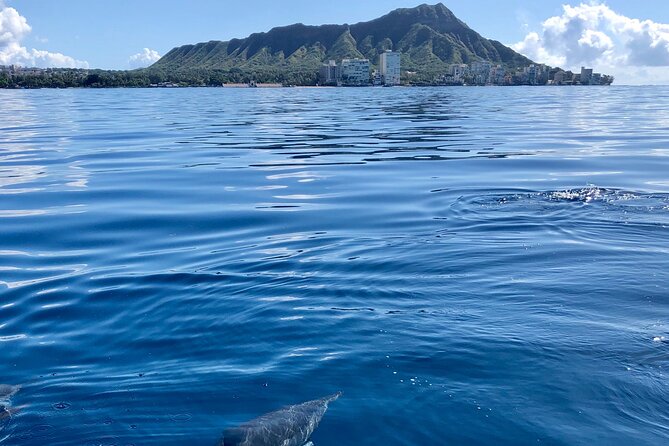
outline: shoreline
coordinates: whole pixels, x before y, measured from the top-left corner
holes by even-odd
[[[614,85],[554,85],[550,84],[540,85],[399,85],[390,87],[386,87],[378,85],[358,86],[332,86],[310,85],[291,85],[269,84],[258,84],[255,86],[251,86],[243,84],[225,84],[223,85],[182,85],[164,86],[119,86],[97,87],[82,86],[62,87],[0,87],[0,91],[5,90],[70,90],[74,89],[87,90],[126,89],[153,89],[157,90],[172,89],[205,88],[236,89],[284,89],[289,88],[312,89],[351,89],[372,88],[377,89],[394,88],[507,88],[517,88],[521,87],[538,88],[542,87],[559,88],[585,88],[610,87]],[[624,85],[620,84],[614,86],[658,86],[656,85]]]

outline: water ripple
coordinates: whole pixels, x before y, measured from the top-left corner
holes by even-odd
[[[667,140],[669,93],[666,88],[168,89],[0,91],[0,360],[3,383],[24,385],[11,403],[20,411],[0,423],[0,443],[10,445],[138,445],[217,444],[222,429],[286,404],[309,400],[337,389],[345,392],[313,436],[321,446],[366,442],[372,444],[627,444],[654,446],[669,440],[666,373],[669,330],[669,162]]]

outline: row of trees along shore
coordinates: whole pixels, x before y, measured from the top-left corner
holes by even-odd
[[[101,88],[175,86],[188,87],[220,86],[226,84],[236,84],[263,83],[296,86],[314,86],[318,84],[318,73],[311,69],[306,68],[264,67],[252,70],[239,68],[221,69],[191,69],[171,70],[151,68],[123,71],[79,69],[26,69],[0,66],[0,88],[18,89],[23,88]],[[439,72],[424,72],[402,73],[403,85],[442,85]],[[560,70],[556,68],[551,68],[549,80]]]
[[[219,86],[229,83],[248,83],[254,81],[260,83],[275,83],[287,85],[316,85],[318,80],[318,73],[313,71],[296,69],[287,71],[267,69],[252,71],[233,68],[227,70],[211,69],[189,69],[172,71],[153,69],[144,69],[124,71],[75,69],[47,69],[43,70],[25,69],[12,71],[0,68],[0,88],[72,88],[76,87],[91,88],[135,87],[146,87],[169,84],[180,86]]]

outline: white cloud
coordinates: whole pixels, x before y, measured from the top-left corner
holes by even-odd
[[[154,63],[160,59],[161,55],[156,51],[148,48],[144,48],[140,53],[135,54],[130,57],[128,63],[131,68],[143,68],[148,66]]]
[[[0,11],[0,47],[22,39],[29,33],[31,32],[31,28],[24,17],[20,16],[16,10],[12,8],[3,7]]]
[[[660,67],[669,67],[669,24],[658,23],[651,20],[639,20],[619,14],[605,4],[595,2],[587,4],[583,2],[577,6],[563,5],[563,15],[549,18],[543,22],[541,32],[529,32],[524,40],[510,47],[538,62],[569,69],[579,69],[581,65],[593,66],[596,70],[615,75],[618,83],[669,83],[669,69]]]
[[[5,7],[0,1],[0,65],[9,65],[14,64],[24,66],[32,66],[45,68],[50,67],[79,68],[88,68],[88,62],[78,60],[60,53],[53,53],[48,51],[35,49],[29,49],[21,45],[21,42],[32,30],[25,17],[21,16],[16,9],[9,7]]]

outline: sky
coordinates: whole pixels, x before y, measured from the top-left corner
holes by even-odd
[[[315,25],[327,23],[353,23],[374,19],[396,8],[417,6],[422,0],[340,0],[333,2],[306,0],[257,0],[250,2],[223,0],[191,0],[184,2],[157,0],[115,0],[106,2],[86,0],[0,0],[0,65],[16,63],[25,66],[50,66],[119,69],[137,68],[149,65],[175,46],[212,40],[226,40],[298,22]],[[538,62],[575,70],[582,65],[592,66],[598,71],[615,75],[617,84],[669,84],[669,0],[443,0],[444,4],[472,28],[485,37],[501,41]]]

